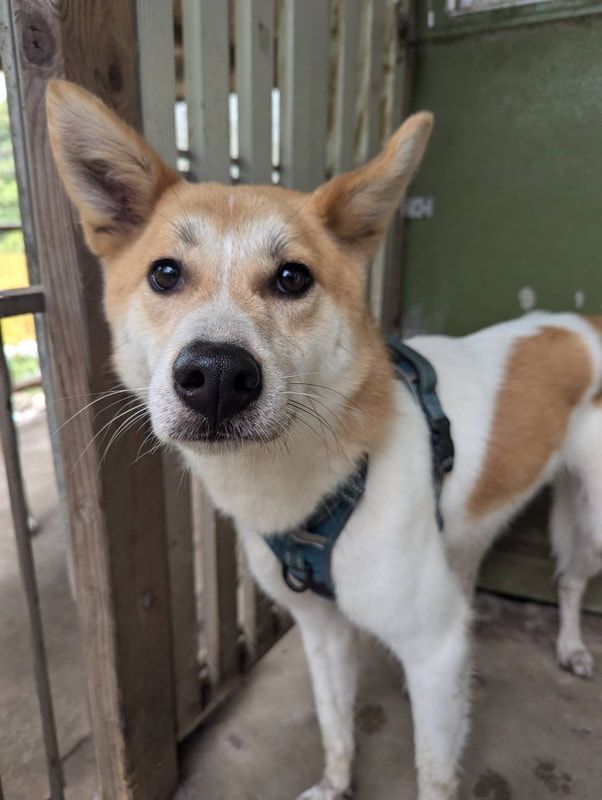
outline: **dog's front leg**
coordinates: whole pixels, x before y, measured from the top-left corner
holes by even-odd
[[[425,646],[424,638],[415,649],[406,646],[402,657],[411,701],[414,724],[416,763],[418,774],[419,800],[456,800],[458,767],[468,729],[470,674],[467,631],[464,619],[458,619],[456,624],[440,637],[436,636]]]
[[[357,682],[358,660],[355,631],[330,601],[317,601],[311,610],[293,612],[300,629],[311,674],[317,711],[325,753],[325,769],[321,783],[304,792],[297,800],[344,800],[351,797],[351,773],[354,750],[354,705]]]

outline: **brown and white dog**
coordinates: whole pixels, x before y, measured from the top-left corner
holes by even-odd
[[[180,451],[190,468],[201,476],[216,505],[234,518],[256,578],[265,591],[290,610],[300,627],[310,667],[326,756],[323,779],[301,796],[306,800],[340,800],[349,796],[354,745],[353,709],[357,672],[354,631],[364,628],[386,644],[402,661],[412,704],[420,800],[451,800],[456,797],[458,764],[468,729],[470,591],[480,559],[504,525],[549,481],[555,489],[551,536],[558,558],[561,616],[558,655],[561,666],[588,677],[594,665],[580,635],[580,602],[586,583],[602,566],[602,487],[601,323],[572,314],[534,313],[463,338],[419,337],[410,341],[437,369],[441,402],[452,422],[457,462],[442,491],[443,535],[435,518],[429,435],[423,415],[405,387],[395,380],[383,341],[365,302],[366,269],[424,153],[433,120],[426,112],[410,117],[374,160],[353,172],[335,178],[308,195],[269,186],[190,185],[168,168],[145,142],[91,95],[68,83],[53,82],[48,91],[49,132],[59,172],[80,215],[88,245],[104,264],[106,313],[112,329],[115,365],[122,382],[145,402],[157,438]],[[366,492],[336,544],[332,566],[337,602],[288,589],[264,535],[300,525],[326,496],[349,475],[364,452],[371,458]]]

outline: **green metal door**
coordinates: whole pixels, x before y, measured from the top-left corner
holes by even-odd
[[[435,111],[435,129],[425,162],[411,191],[404,263],[403,317],[405,333],[438,332],[459,335],[535,308],[602,313],[602,3],[512,0],[420,0],[412,106]],[[487,562],[481,580],[490,587],[539,599],[553,599],[553,568],[544,531],[547,508],[545,498],[534,505]],[[588,606],[602,611],[602,581],[589,594]]]

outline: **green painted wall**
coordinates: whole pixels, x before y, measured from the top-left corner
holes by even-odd
[[[461,334],[521,312],[517,292],[526,285],[535,289],[538,307],[558,310],[575,308],[575,292],[585,292],[585,311],[595,313],[602,312],[602,17],[594,16],[519,29],[425,42],[418,48],[413,107],[433,109],[436,119],[432,142],[421,170],[410,194],[434,196],[434,218],[408,222],[403,300],[405,328]]]

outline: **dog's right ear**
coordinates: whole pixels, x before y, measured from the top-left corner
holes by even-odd
[[[142,229],[150,216],[157,200],[167,188],[180,180],[177,174],[167,166],[141,136],[125,124],[96,97],[72,83],[56,80],[49,83],[46,96],[49,135],[56,164],[69,196],[77,208],[82,221],[87,243],[95,254],[102,257],[114,253]]]

